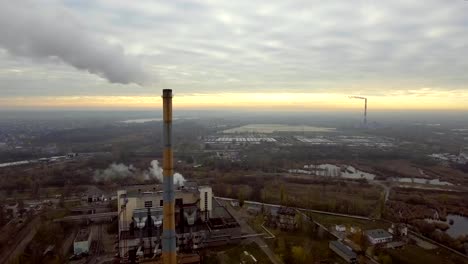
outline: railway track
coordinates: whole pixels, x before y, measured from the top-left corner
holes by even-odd
[[[103,245],[102,236],[103,226],[104,225],[100,224],[94,229],[96,230],[94,248],[92,251],[92,256],[85,262],[88,264],[93,264],[98,263],[99,259],[103,252]]]

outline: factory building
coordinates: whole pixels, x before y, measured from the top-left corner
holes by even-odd
[[[176,248],[179,252],[189,253],[200,248],[238,242],[241,238],[241,231],[239,225],[223,206],[214,199],[211,187],[207,186],[199,186],[192,182],[186,182],[184,186],[176,189],[174,193],[175,197],[175,212]],[[163,229],[163,192],[158,185],[131,186],[118,192],[119,248],[119,254],[122,258],[127,259],[146,257],[158,257],[161,253],[161,237]]]

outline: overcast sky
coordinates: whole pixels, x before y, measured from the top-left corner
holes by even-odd
[[[443,108],[448,105],[461,109],[468,100],[468,0],[415,1],[402,0],[368,1],[313,1],[259,1],[245,0],[227,1],[205,0],[193,1],[171,0],[166,1],[52,0],[25,1],[0,0],[0,104],[12,106],[32,106],[41,99],[51,105],[59,102],[63,106],[80,101],[82,106],[97,104],[106,98],[131,98],[148,97],[158,98],[162,88],[171,88],[181,97],[196,99],[200,93],[215,100],[217,94],[241,97],[250,93],[276,95],[281,102],[281,94],[293,94],[293,101],[306,97],[335,95],[341,98],[346,95],[360,95],[398,102],[397,98],[410,98],[406,104],[416,100],[423,104],[442,102],[432,108]]]

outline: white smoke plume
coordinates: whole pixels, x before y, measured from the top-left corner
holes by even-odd
[[[98,181],[107,181],[118,180],[131,177],[134,177],[137,170],[136,169],[133,165],[127,166],[123,164],[120,164],[112,163],[109,167],[103,170],[99,170],[95,171],[94,176],[95,180]]]
[[[148,179],[156,178],[159,182],[163,183],[163,169],[159,166],[159,162],[157,160],[153,160],[151,163],[151,167],[149,169],[145,174],[145,178]],[[175,184],[179,186],[183,186],[185,181],[186,181],[184,177],[179,173],[175,172],[173,176],[174,180],[174,184]]]
[[[110,43],[85,28],[76,16],[59,2],[51,1],[9,0],[0,0],[0,46],[7,50],[11,54],[39,60],[44,59],[57,59],[78,69],[90,72],[106,79],[112,83],[120,83],[124,84],[133,83],[142,84],[147,80],[147,76],[136,57],[125,54],[123,48],[119,45]]]
[[[152,180],[157,179],[161,184],[163,181],[163,169],[159,166],[159,162],[157,160],[153,160],[150,167],[146,170],[142,171],[136,168],[132,165],[127,166],[124,164],[120,164],[113,163],[107,168],[103,170],[95,170],[94,176],[95,180],[99,182],[104,181],[116,181],[129,178],[139,181]],[[186,180],[181,174],[176,172],[174,175],[174,184],[179,186],[183,186]]]

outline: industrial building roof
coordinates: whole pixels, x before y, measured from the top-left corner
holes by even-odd
[[[162,195],[163,191],[162,192],[162,187],[163,186],[154,184],[155,185],[139,185],[129,186],[125,188],[127,197],[131,197],[147,195]],[[205,186],[199,186],[195,183],[197,182],[186,181],[183,186],[179,187],[174,191],[177,192],[183,192],[198,193],[200,188],[207,187]]]
[[[393,236],[390,233],[382,229],[376,229],[372,230],[369,230],[365,231],[365,234],[370,237],[374,239],[390,238]]]

